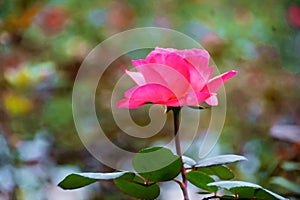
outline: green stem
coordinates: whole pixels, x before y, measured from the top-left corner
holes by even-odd
[[[179,156],[181,160],[182,162],[182,155],[180,143],[180,137],[178,132],[179,128],[180,120],[179,118],[181,107],[172,107],[168,109],[173,111],[174,119],[174,127],[175,141],[176,151],[178,156]],[[186,173],[186,171],[184,167],[184,164],[182,163],[181,173],[182,177],[182,181],[181,188],[184,196],[184,200],[189,200],[188,192],[187,187],[187,180],[185,175]]]

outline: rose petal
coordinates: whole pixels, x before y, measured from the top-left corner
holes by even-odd
[[[190,73],[190,82],[194,91],[200,91],[205,85],[211,77],[212,76],[213,68],[208,68],[209,59],[210,59],[209,53],[205,50],[199,49],[179,50],[171,48],[162,48],[156,47],[154,51],[153,51],[149,54],[149,58],[152,57],[156,56],[157,54],[161,54],[168,55],[172,53],[174,53],[182,58],[187,62],[190,63],[185,65],[188,69]]]
[[[190,49],[179,50],[171,48],[162,48],[156,47],[155,50],[150,53],[147,57],[151,57],[157,54],[166,54],[174,53],[176,54],[187,61],[194,66],[198,68],[200,72],[208,67],[210,56],[208,52],[206,50],[202,49],[198,49],[194,48]]]
[[[138,72],[131,72],[127,70],[125,70],[126,74],[128,74],[133,81],[138,85],[142,85],[146,84],[145,78],[143,77],[142,73]]]
[[[217,106],[218,104],[218,100],[216,95],[212,95],[212,96],[205,100],[206,103],[211,106]]]
[[[207,92],[214,93],[228,80],[237,74],[237,72],[238,71],[232,70],[215,77],[209,81],[207,85],[202,91],[203,92]]]
[[[215,66],[212,66],[208,68],[203,71],[202,75],[207,83],[210,79],[212,77]]]
[[[205,50],[199,49],[191,49],[187,50],[180,50],[176,51],[176,54],[178,54],[184,58],[190,63],[194,66],[198,68],[199,72],[208,68],[209,59],[210,59],[209,53]]]
[[[129,99],[123,99],[119,101],[118,101],[116,105],[117,105],[118,108],[137,108],[142,106],[144,104],[140,102],[136,102],[133,104],[129,104]]]
[[[145,65],[137,66],[137,70],[142,74],[144,78],[146,83],[154,83],[158,84],[163,85],[166,87],[168,87],[168,83],[164,80],[163,75],[165,74],[161,71],[165,71],[160,69],[162,68],[166,68],[166,67],[159,64],[149,64]]]
[[[149,54],[154,53],[152,54],[163,53],[172,53],[178,51],[177,49],[171,48],[163,48],[157,47]]]
[[[190,74],[189,72],[190,64],[184,60],[184,59],[177,55],[173,53],[165,54],[158,53],[156,54],[149,54],[146,59],[148,62],[149,63],[153,63],[160,64],[171,67],[181,74],[187,81],[190,81]]]
[[[205,92],[190,92],[184,97],[177,99],[171,99],[166,102],[166,105],[169,106],[175,106],[173,107],[182,106],[194,106],[199,104],[203,102],[211,96],[212,94]]]
[[[188,105],[197,105],[203,102],[207,99],[211,97],[213,95],[207,92],[190,92],[192,93],[188,93],[185,97],[185,104]]]
[[[125,93],[125,99],[122,100],[117,103],[117,107],[122,108],[126,107],[129,108],[136,108],[140,107],[144,104],[147,103],[164,104],[170,99],[175,97],[174,93],[167,88],[161,85],[157,84],[145,84],[147,85],[139,86],[132,88]]]
[[[201,90],[209,80],[211,78],[214,67],[209,68],[208,65],[210,57],[207,51],[206,50],[196,49],[191,49],[189,50],[180,50],[175,53],[179,54],[192,65],[194,69],[190,69],[191,73],[191,82],[194,87],[193,88],[197,91]]]
[[[160,64],[148,64],[146,65],[139,66],[138,65],[137,70],[142,73],[144,78],[147,83],[154,83],[162,85],[170,89],[177,96],[183,96],[188,90],[190,86],[190,84],[182,74],[172,68],[171,67]]]
[[[201,72],[199,72],[199,70],[194,67],[190,67],[189,72],[190,70],[190,82],[194,91],[199,91],[207,84],[209,80],[212,75],[214,67],[211,67],[206,69]]]
[[[133,66],[137,67],[138,66],[147,64],[147,61],[142,59],[137,59],[139,60],[133,60],[131,61],[133,65]]]

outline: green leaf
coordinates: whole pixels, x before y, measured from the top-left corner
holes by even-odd
[[[204,159],[198,162],[195,166],[196,167],[206,167],[218,165],[223,165],[240,161],[248,160],[244,157],[239,155],[234,155],[230,154],[228,155],[222,155],[209,158],[205,159]]]
[[[300,187],[299,185],[288,180],[284,178],[280,177],[274,177],[271,179],[271,183],[278,185],[284,188],[289,191],[291,191],[297,194],[300,194]]]
[[[233,188],[244,187],[248,187],[258,189],[258,188],[262,188],[262,187],[256,184],[250,183],[251,182],[237,181],[219,181],[211,183],[208,185],[212,185],[220,187],[220,188],[229,190]]]
[[[197,194],[208,195],[206,194],[211,194],[213,192],[207,191],[199,191],[201,192],[197,192]]]
[[[57,185],[63,189],[73,189],[80,188],[93,183],[100,180],[110,180],[115,179],[129,172],[113,172],[111,173],[73,173],[64,178],[64,179]]]
[[[136,171],[149,182],[155,182],[168,181],[174,178],[181,172],[182,162],[179,156],[175,155],[168,149],[160,147],[153,147],[151,148],[145,149],[136,154],[133,160],[133,166]]]
[[[194,185],[201,189],[212,192],[216,192],[217,191],[217,187],[213,186],[207,186],[208,183],[210,183],[214,182],[214,179],[206,174],[198,171],[192,171],[186,174],[186,179]]]
[[[219,181],[217,182],[209,183],[208,186],[216,186],[222,189],[225,189],[229,191],[234,194],[239,196],[239,198],[256,198],[260,199],[277,200],[285,200],[287,199],[283,197],[268,190],[264,188],[259,185],[247,182],[239,181]]]
[[[260,188],[262,189],[257,190],[255,194],[255,196],[259,199],[264,199],[273,200],[271,199],[278,200],[288,200],[288,199],[281,196],[275,193],[264,188]]]
[[[233,178],[234,176],[234,175],[231,169],[230,170],[227,166],[221,165],[217,165],[215,166],[205,167],[201,167],[197,168],[197,171],[199,171],[209,175],[213,175],[217,176],[221,179],[228,180]]]
[[[134,174],[132,173],[130,174],[126,174],[118,179],[114,179],[114,182],[119,189],[124,193],[133,197],[135,197],[141,199],[150,200],[154,199],[158,197],[160,193],[160,190],[158,185],[153,183],[151,184],[144,184],[142,179]]]

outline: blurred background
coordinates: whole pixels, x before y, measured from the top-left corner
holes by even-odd
[[[300,1],[294,0],[255,0],[249,1],[227,0],[222,1],[194,0],[181,1],[177,0],[148,1],[132,0],[105,1],[59,0],[0,0],[0,199],[7,200],[76,199],[105,200],[132,199],[119,192],[111,182],[97,183],[85,188],[72,191],[63,191],[55,185],[68,173],[83,171],[99,171],[104,172],[113,170],[102,164],[91,156],[82,144],[76,132],[72,116],[72,88],[77,71],[85,57],[97,44],[116,33],[136,27],[154,26],[174,29],[190,36],[208,50],[221,72],[235,68],[240,73],[226,84],[227,100],[227,116],[224,128],[216,150],[218,154],[230,153],[243,154],[250,161],[233,165],[237,179],[254,182],[291,199],[300,199],[300,193],[300,14]],[[136,151],[157,141],[157,137],[148,140],[125,142],[107,109],[100,99],[110,98],[107,95],[114,85],[110,79],[112,75],[121,76],[125,68],[129,66],[131,58],[143,58],[149,50],[124,55],[111,65],[103,79],[103,88],[97,95],[98,100],[97,110],[102,113],[101,123],[105,125],[109,134],[122,148]],[[146,110],[132,112],[133,117],[141,124],[145,123]],[[170,191],[163,193],[161,199],[169,199]],[[167,125],[166,130],[173,128]]]

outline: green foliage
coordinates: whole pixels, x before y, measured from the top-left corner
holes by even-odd
[[[151,147],[140,151],[133,157],[133,166],[138,174],[131,172],[94,173],[74,173],[69,175],[57,185],[64,189],[74,189],[86,186],[97,181],[104,180],[113,180],[116,186],[124,193],[136,198],[149,200],[157,198],[160,193],[160,189],[157,183],[174,180],[180,172],[183,164],[188,165],[186,169],[189,172],[185,174],[186,179],[192,184],[201,189],[200,194],[205,194],[214,193],[221,189],[229,190],[228,191],[233,194],[217,198],[226,199],[237,199],[251,198],[275,200],[284,200],[286,199],[256,184],[240,181],[219,181],[215,182],[213,176],[226,180],[234,177],[233,172],[224,164],[246,160],[243,156],[233,155],[223,155],[205,159],[197,163],[193,159],[183,155],[182,162],[179,156],[173,154],[171,150],[161,147]]]
[[[285,200],[287,199],[283,197],[268,190],[264,188],[259,185],[247,182],[239,181],[219,181],[217,182],[209,183],[208,186],[216,186],[220,188],[220,189],[224,189],[229,191],[236,196],[231,199],[236,199],[236,197],[243,199],[244,198],[255,198],[259,199],[278,200]]]
[[[149,182],[155,182],[168,181],[174,178],[180,173],[181,169],[182,163],[179,156],[175,155],[168,149],[160,147],[153,147],[151,148],[145,149],[136,154],[133,160],[133,166],[136,171]]]
[[[157,184],[153,183],[149,184],[144,183],[142,179],[131,172],[130,174],[126,174],[117,179],[114,180],[114,182],[119,189],[124,193],[131,196],[141,199],[150,200],[154,199],[158,197],[160,193],[160,190]]]
[[[160,147],[153,147],[151,148],[145,149],[136,154],[133,160],[133,164],[134,168],[141,176],[136,175],[135,173],[127,172],[99,173],[76,173],[68,175],[65,179],[58,184],[61,188],[66,189],[74,189],[86,186],[97,181],[102,180],[114,180],[115,185],[124,193],[137,198],[144,199],[155,199],[160,193],[160,189],[156,183],[166,181],[172,180],[174,178],[181,172],[182,162],[179,156],[175,155],[168,149]]]
[[[191,158],[186,156],[183,156],[183,163],[189,168],[198,169],[196,170],[204,173],[208,175],[214,175],[220,178],[221,179],[228,180],[233,178],[235,176],[234,175],[231,169],[230,169],[225,165],[220,164],[216,165],[214,165],[218,163],[212,161],[217,159],[213,158],[209,158],[202,161],[205,161],[204,164],[202,162],[197,164],[197,162]],[[232,161],[236,161],[237,159],[243,159],[238,156],[239,157],[237,157],[230,155],[229,157],[234,158],[236,158],[231,160]],[[227,158],[226,162],[229,162],[230,159],[227,157],[229,156],[222,155],[223,159],[226,158]],[[212,165],[210,166],[204,166],[206,165]],[[219,155],[217,158],[220,157]]]
[[[194,166],[197,167],[206,167],[210,166],[223,165],[240,161],[243,161],[248,160],[244,157],[239,155],[219,155],[221,156],[217,156],[201,160],[201,161]]]
[[[215,182],[213,181],[215,180],[208,175],[202,172],[198,171],[192,171],[186,174],[186,176],[187,180],[191,182],[194,185],[201,189],[212,192],[216,192],[217,191],[217,187],[213,186],[207,186],[208,182],[209,183]]]
[[[205,173],[209,175],[214,175],[220,178],[220,179],[227,180],[231,179],[235,176],[234,175],[231,169],[224,165],[216,165],[218,166],[202,167],[197,168],[198,171]]]
[[[64,178],[58,185],[60,187],[64,189],[74,189],[83,187],[93,183],[100,180],[110,180],[118,178],[123,175],[127,173],[128,172],[113,172],[111,173],[73,173]]]

